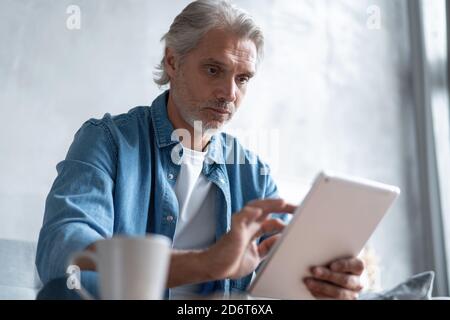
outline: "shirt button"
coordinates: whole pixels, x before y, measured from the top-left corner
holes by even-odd
[[[220,180],[220,183],[225,184],[225,181],[222,177]]]
[[[168,174],[168,179],[173,180],[174,179],[174,175],[172,174]]]
[[[174,218],[172,215],[168,215],[166,218],[166,219],[168,222],[172,222]]]

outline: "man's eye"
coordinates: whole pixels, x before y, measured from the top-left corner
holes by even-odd
[[[207,67],[207,72],[208,74],[213,76],[217,75],[219,71],[218,68],[214,67]]]
[[[249,77],[244,76],[242,77],[238,77],[238,83],[240,84],[244,84],[248,83],[250,79],[249,78]]]

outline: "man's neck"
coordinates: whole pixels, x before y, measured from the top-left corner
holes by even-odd
[[[183,129],[187,130],[190,134],[191,139],[190,144],[186,141],[181,141],[184,147],[186,147],[196,151],[204,151],[209,143],[211,138],[211,136],[203,133],[195,132],[194,128],[182,118],[179,112],[177,107],[173,101],[171,93],[169,91],[169,96],[167,106],[167,111],[169,120],[172,124],[175,129]]]

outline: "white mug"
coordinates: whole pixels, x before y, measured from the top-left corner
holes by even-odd
[[[143,237],[115,237],[98,241],[95,245],[96,251],[94,252],[86,251],[75,253],[70,260],[70,265],[75,265],[82,259],[86,259],[90,261],[94,264],[99,275],[99,280],[100,298],[108,300],[128,300],[132,299],[145,300],[158,300],[163,298],[167,280],[171,253],[171,240],[165,236],[153,234]],[[94,299],[80,284],[77,289],[83,299]]]

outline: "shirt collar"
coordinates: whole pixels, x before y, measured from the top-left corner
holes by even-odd
[[[161,148],[177,143],[179,141],[172,140],[171,136],[174,128],[168,117],[167,110],[167,104],[169,93],[169,89],[156,98],[153,102],[151,108],[151,116],[153,124],[155,130],[155,134],[158,147]]]
[[[216,134],[211,137],[211,140],[208,147],[208,151],[206,157],[211,163],[224,164],[224,155],[223,140],[221,135],[220,134]]]
[[[173,140],[172,135],[174,128],[168,117],[167,109],[167,105],[169,94],[169,90],[167,90],[157,97],[153,102],[151,108],[151,114],[158,148],[161,148],[173,145],[178,144],[178,140]],[[211,161],[220,164],[224,163],[223,158],[224,160],[223,154],[224,150],[223,145],[223,139],[219,133],[211,137],[211,140],[208,146],[205,160]]]

